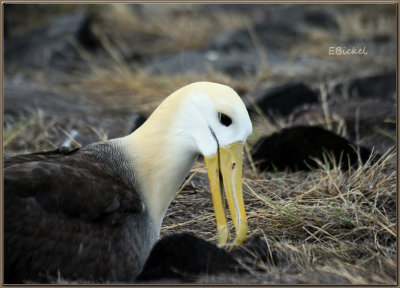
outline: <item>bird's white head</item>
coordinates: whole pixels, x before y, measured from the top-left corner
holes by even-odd
[[[166,209],[193,164],[196,155],[200,154],[204,156],[210,182],[212,198],[216,215],[219,245],[224,246],[230,237],[224,209],[225,197],[221,190],[223,184],[229,208],[236,230],[235,244],[240,244],[245,238],[247,234],[247,222],[244,207],[242,191],[242,159],[244,144],[247,138],[252,133],[252,125],[249,115],[243,102],[236,92],[228,86],[209,82],[197,82],[188,85],[176,91],[166,98],[139,129],[132,134],[135,141],[137,159],[142,161],[141,167],[147,184],[147,201],[154,211],[162,211],[155,213],[156,217],[163,218]],[[166,190],[173,191],[166,194]]]
[[[186,134],[186,141],[192,141],[193,149],[207,158],[217,154],[218,147],[223,146],[227,146],[236,142],[240,142],[244,143],[252,131],[252,124],[249,115],[243,102],[239,96],[233,89],[228,86],[220,84],[208,82],[196,82],[180,89],[171,95],[168,99],[172,102],[177,101],[181,102],[179,106],[177,121],[175,121],[176,129]]]

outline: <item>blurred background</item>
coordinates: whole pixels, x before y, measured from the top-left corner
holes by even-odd
[[[247,142],[243,172],[244,197],[248,214],[249,236],[261,235],[279,261],[274,265],[267,264],[264,256],[249,264],[253,269],[249,275],[211,276],[204,277],[195,283],[290,284],[397,284],[396,209],[397,186],[396,158],[396,105],[397,21],[395,4],[78,4],[4,4],[4,114],[3,145],[5,153],[26,153],[65,147],[74,148],[97,141],[124,136],[139,127],[163,99],[182,86],[198,81],[213,81],[232,86],[244,100],[253,123],[253,132]],[[204,164],[199,160],[169,207],[161,231],[161,236],[186,231],[216,244],[215,223]],[[349,151],[352,168],[344,164],[340,168],[323,153],[333,149],[338,160],[343,151]],[[303,165],[311,159],[316,159],[317,168]],[[370,159],[371,151],[379,156],[377,161]]]
[[[301,124],[321,125],[360,144],[377,147],[383,151],[394,144],[395,127],[396,35],[396,6],[391,4],[199,4],[4,4],[4,151],[24,152],[55,148],[61,145],[78,146],[103,139],[118,137],[131,132],[146,119],[162,99],[182,86],[197,81],[213,81],[231,85],[245,100],[256,128],[249,144],[253,143],[262,135],[269,134],[281,128]],[[332,54],[337,49],[363,50],[362,55],[348,55]]]

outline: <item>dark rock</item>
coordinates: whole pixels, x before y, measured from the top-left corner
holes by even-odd
[[[261,45],[270,52],[270,50],[277,52],[281,49],[286,49],[289,45],[293,45],[293,41],[300,36],[296,30],[296,26],[287,25],[287,22],[277,22],[269,21],[266,23],[255,24],[254,31]],[[254,40],[247,29],[243,29],[235,31],[220,34],[211,42],[207,48],[207,50],[211,50],[233,54],[240,52],[251,51],[256,53]]]
[[[4,125],[6,126],[15,123],[20,117],[35,114],[38,110],[48,112],[47,114],[55,115],[62,118],[64,115],[67,119],[71,114],[78,115],[83,118],[87,113],[86,107],[82,105],[74,99],[63,97],[45,89],[23,85],[25,88],[13,87],[5,87],[3,91],[4,111]]]
[[[384,100],[396,100],[396,71],[378,75],[374,75],[366,77],[351,79],[343,83],[338,84],[334,89],[335,92],[340,95],[344,93],[349,93],[347,94],[354,97],[367,98],[378,98]]]
[[[311,11],[305,5],[296,5],[292,7],[279,7],[269,8],[265,5],[208,5],[212,8],[237,11],[240,7],[255,12],[254,6],[260,6],[259,10],[253,15],[258,19],[250,31],[246,28],[228,32],[223,32],[211,40],[209,44],[199,50],[187,51],[144,61],[149,72],[154,73],[174,74],[192,72],[206,72],[210,70],[220,71],[233,77],[253,76],[264,69],[266,64],[273,71],[287,61],[287,52],[294,44],[299,45],[307,40],[308,35],[307,31],[308,27],[313,25],[318,27],[333,26],[334,18],[322,20],[324,16],[331,15],[326,11],[322,9]],[[308,66],[302,65],[301,70]]]
[[[234,77],[252,76],[263,69],[264,64],[260,55],[262,51],[256,47],[255,43],[248,29],[241,29],[233,32],[224,32],[216,36],[207,46],[195,51],[187,51],[157,58],[147,62],[146,67],[152,73],[162,73],[166,74],[170,73],[205,72],[212,70],[219,71]],[[282,53],[282,50],[292,46],[295,40],[300,35],[297,29],[297,25],[292,25],[292,22],[285,21],[289,18],[285,16],[285,20],[271,15],[273,17],[267,17],[265,21],[255,25],[254,30],[254,34],[256,34],[262,48],[267,50],[265,56],[268,66],[275,67],[285,62],[285,57]],[[291,14],[297,15],[295,9],[291,9]],[[225,9],[229,9],[229,4]]]
[[[219,13],[232,14],[230,15],[241,14],[245,14],[251,17],[256,23],[260,22],[270,15],[272,9],[274,8],[273,5],[263,4],[259,4],[251,3],[253,4],[239,3],[213,3],[211,4],[203,4],[199,7],[200,13],[214,13],[218,18]]]
[[[304,16],[305,23],[313,27],[315,27],[325,29],[338,29],[339,27],[336,20],[330,12],[326,10],[320,9],[312,11],[310,11],[306,12]]]
[[[298,36],[297,27],[296,25],[291,25],[291,22],[287,20],[293,18],[287,15],[284,18],[278,17],[275,14],[254,25],[253,31],[262,47],[269,49],[276,50],[280,48],[286,48],[288,44],[293,44],[294,39]],[[208,50],[214,50],[232,54],[234,53],[246,51],[255,51],[255,43],[248,29],[242,29],[231,32],[226,32],[216,36],[207,47]],[[291,13],[295,18],[299,18],[297,13]],[[282,10],[278,8],[274,11],[279,14]]]
[[[78,48],[71,43],[75,40],[83,49],[94,50],[99,46],[99,43],[91,31],[90,26],[93,19],[83,12],[79,12],[74,14],[58,18],[43,28],[35,30],[20,36],[6,38],[4,44],[4,52],[5,68],[13,70],[24,68],[31,68],[36,69],[58,65],[65,67],[72,64],[77,65],[82,62],[77,51]]]
[[[12,37],[21,35],[27,33],[47,24],[51,21],[58,17],[66,15],[66,14],[84,10],[86,5],[46,5],[35,3],[31,4],[25,3],[21,5],[21,3],[9,3],[11,2],[3,4],[4,10],[4,25],[9,27],[7,29],[8,31],[6,37]]]
[[[285,50],[289,47],[292,47],[296,40],[302,41],[306,41],[308,36],[305,32],[309,26],[320,28],[336,29],[338,26],[332,14],[324,9],[320,9],[309,11],[308,5],[294,5],[290,7],[274,7],[273,12],[263,9],[264,16],[261,21],[256,22],[253,29],[253,33],[257,38],[257,40],[262,47],[267,50],[267,55],[273,51],[278,51]],[[207,50],[212,50],[229,53],[232,53],[255,50],[255,42],[248,29],[242,29],[235,31],[221,34],[214,38],[212,42],[208,45]]]
[[[153,248],[146,262],[142,271],[137,277],[137,281],[153,281],[163,279],[174,278],[188,280],[195,280],[195,277],[204,274],[214,274],[224,272],[234,272],[239,265],[230,254],[223,249],[219,248],[213,244],[188,233],[183,233],[167,236],[158,241]]]
[[[133,132],[141,126],[147,119],[143,115],[139,114],[135,114],[129,117],[129,122],[131,123],[131,127],[129,129],[129,134]]]
[[[279,133],[274,133],[273,135],[264,137],[259,140],[251,152],[254,160],[257,166],[260,170],[274,171],[275,169],[282,170],[288,168],[293,171],[302,170],[308,170],[318,167],[317,163],[310,158],[316,158],[325,164],[324,153],[328,162],[332,162],[329,156],[333,156],[336,164],[344,170],[348,170],[350,167],[358,165],[359,158],[353,144],[346,139],[337,135],[332,132],[319,127],[307,126],[299,126],[295,127],[282,129]],[[367,148],[359,147],[360,153],[360,160],[364,163],[370,156],[371,152]]]
[[[287,83],[282,85],[277,85],[267,88],[258,91],[249,96],[262,111],[267,115],[276,115],[287,116],[297,107],[318,102],[318,93],[310,89],[309,87],[302,83]],[[250,113],[254,113],[254,107],[251,101],[247,101],[246,106]]]
[[[345,135],[357,145],[361,144],[372,149],[373,148],[381,152],[385,152],[395,144],[394,140],[396,133],[396,104],[392,102],[375,99],[351,99],[347,101],[343,100],[329,103],[329,114],[344,122],[346,129]],[[292,114],[292,125],[307,125],[311,123],[324,123],[324,113],[321,105],[312,105],[306,109],[299,109]],[[332,122],[333,131],[338,128],[339,122]],[[385,131],[393,137],[388,137],[383,131]]]

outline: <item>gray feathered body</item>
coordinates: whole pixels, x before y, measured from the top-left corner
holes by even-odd
[[[4,269],[5,283],[42,282],[54,281],[59,277],[70,280],[97,282],[131,282],[140,271],[158,235],[154,230],[153,225],[142,201],[132,168],[133,159],[129,159],[115,140],[92,144],[72,151],[58,150],[48,152],[6,157],[4,163]]]

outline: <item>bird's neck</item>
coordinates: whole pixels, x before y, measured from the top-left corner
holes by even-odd
[[[164,217],[168,207],[174,198],[176,193],[190,171],[198,155],[192,142],[182,130],[174,126],[173,121],[167,118],[161,121],[162,125],[150,125],[148,121],[132,134],[122,138],[122,142],[132,159],[132,168],[140,181],[139,185],[142,198],[155,225],[159,232]]]

